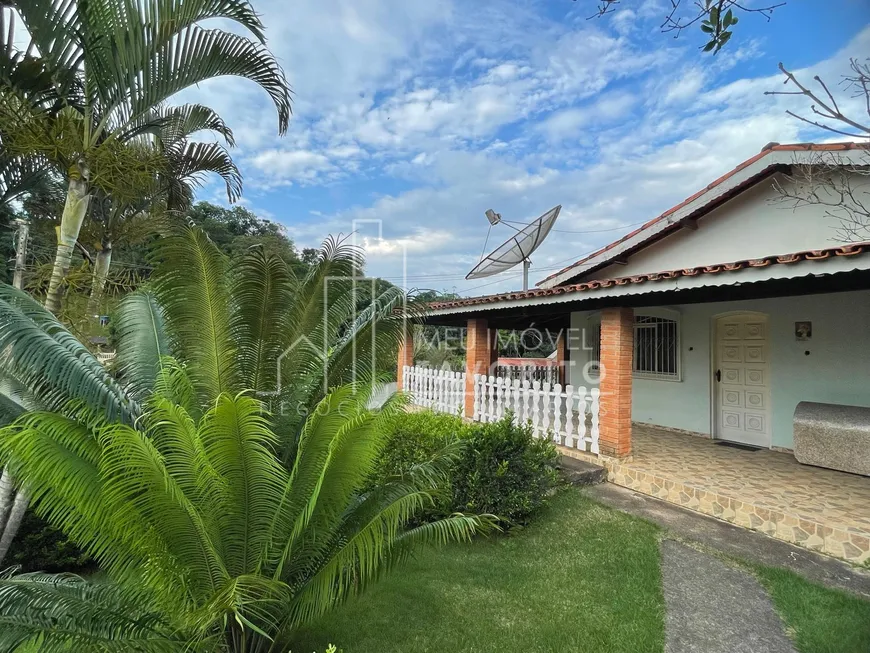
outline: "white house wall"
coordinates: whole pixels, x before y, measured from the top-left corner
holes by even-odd
[[[771,179],[767,179],[701,218],[697,230],[683,229],[632,255],[624,265],[614,264],[585,276],[583,280],[595,278],[611,278],[678,269],[833,247],[845,242],[838,237],[839,219],[826,215],[824,207],[808,206],[795,209],[781,202]],[[855,181],[870,188],[870,181],[863,177]],[[783,176],[777,176],[785,186],[790,183]]]
[[[714,317],[732,311],[757,311],[768,315],[771,378],[772,446],[792,448],[792,416],[798,402],[807,401],[870,406],[870,290],[829,294],[705,304],[670,306],[671,314],[663,313],[661,309],[634,309],[637,315],[677,315],[680,323],[680,357],[681,379],[677,381],[635,378],[633,385],[632,420],[707,434],[711,432],[712,333]],[[568,376],[573,386],[596,385],[594,378],[584,378],[584,368],[590,353],[581,347],[577,334],[598,319],[595,313],[575,312],[571,314],[572,337],[568,341],[570,365]],[[812,321],[812,338],[808,341],[796,341],[793,324],[798,321]]]

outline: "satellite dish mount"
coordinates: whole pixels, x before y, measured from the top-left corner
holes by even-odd
[[[523,267],[523,290],[528,290],[528,275],[531,262],[529,257],[542,243],[551,229],[561,210],[560,204],[527,225],[517,228],[502,219],[501,215],[489,208],[485,213],[490,225],[490,230],[496,224],[505,224],[516,232],[513,236],[489,254],[482,257],[480,261],[467,275],[466,279],[477,279],[495,275],[508,270],[521,263]]]

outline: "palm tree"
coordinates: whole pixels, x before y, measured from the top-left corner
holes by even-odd
[[[162,105],[179,91],[209,79],[230,74],[251,80],[268,92],[278,111],[279,133],[286,129],[290,114],[290,90],[280,67],[264,45],[263,25],[247,0],[14,0],[10,3],[25,25],[29,43],[23,50],[15,47],[14,15],[7,9],[0,10],[0,75],[5,83],[0,99],[0,127],[18,154],[40,153],[50,159],[68,178],[67,200],[62,214],[56,259],[45,305],[55,313],[60,309],[63,282],[69,267],[73,250],[95,188],[114,195],[129,184],[129,177],[154,175],[153,163],[126,156],[125,144],[160,126],[167,115],[189,109],[161,110]],[[229,20],[251,33],[253,40],[225,30],[203,28],[201,22],[213,18]]]
[[[491,518],[459,515],[408,529],[405,524],[429,504],[454,450],[369,493],[359,492],[386,438],[381,423],[402,403],[393,401],[377,412],[366,410],[367,395],[360,387],[344,386],[327,395],[305,423],[292,465],[287,469],[275,452],[281,445],[259,401],[250,396],[221,393],[202,411],[185,370],[167,357],[138,423],[109,422],[92,410],[82,408],[30,414],[0,432],[0,449],[17,477],[29,484],[39,514],[67,532],[97,560],[112,580],[92,582],[66,575],[29,574],[0,578],[0,649],[9,650],[39,641],[41,651],[93,650],[144,651],[186,650],[256,652],[287,651],[296,630],[362,590],[419,546],[466,539],[492,525]]]
[[[225,257],[200,229],[184,227],[161,241],[152,289],[134,292],[123,300],[116,314],[116,381],[58,321],[25,295],[0,286],[0,374],[9,380],[8,387],[0,386],[0,420],[11,421],[33,407],[56,411],[73,402],[84,403],[113,421],[134,424],[164,368],[164,356],[172,356],[184,365],[200,406],[208,406],[220,394],[251,391],[274,410],[270,422],[281,437],[279,455],[290,466],[305,419],[333,388],[347,383],[372,384],[379,380],[386,362],[393,360],[410,308],[403,308],[403,291],[389,286],[361,311],[358,272],[363,266],[361,252],[341,241],[327,240],[316,263],[302,278],[296,278],[284,259],[255,247],[234,261]],[[23,517],[25,492],[0,539],[0,563],[14,533],[14,520]],[[28,407],[21,404],[22,395],[32,400]]]
[[[193,202],[195,188],[201,187],[207,174],[212,173],[221,177],[225,183],[228,201],[233,202],[240,198],[242,187],[241,174],[223,144],[216,142],[191,142],[190,137],[202,131],[209,131],[223,138],[228,147],[234,146],[233,133],[223,120],[208,107],[192,104],[163,115],[156,111],[153,121],[159,125],[152,134],[142,135],[140,145],[148,151],[155,150],[164,158],[163,164],[154,176],[145,180],[145,186],[123,203],[104,193],[95,193],[91,203],[92,222],[98,234],[95,240],[99,243],[94,259],[93,276],[87,313],[91,316],[96,314],[101,305],[110,269],[114,245],[120,240],[137,240],[154,233],[168,225],[159,217],[168,212],[180,213],[189,209]]]

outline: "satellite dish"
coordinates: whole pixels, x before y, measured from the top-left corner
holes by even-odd
[[[550,231],[561,210],[560,204],[521,229],[516,229],[517,233],[482,259],[467,275],[466,279],[478,279],[494,275],[508,270],[521,263],[523,264],[523,289],[528,290],[528,272],[530,264],[529,256],[540,246]],[[491,226],[501,222],[501,216],[489,208],[486,213]]]

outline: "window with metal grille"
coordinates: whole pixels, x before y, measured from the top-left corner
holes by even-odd
[[[584,333],[586,338],[585,348],[589,349],[589,361],[588,372],[593,375],[600,374],[601,337],[601,329],[600,323],[592,325],[586,329]]]
[[[636,316],[634,328],[634,346],[633,369],[636,374],[644,376],[654,376],[675,379],[679,378],[679,358],[678,325],[677,321],[660,317],[644,316]]]

